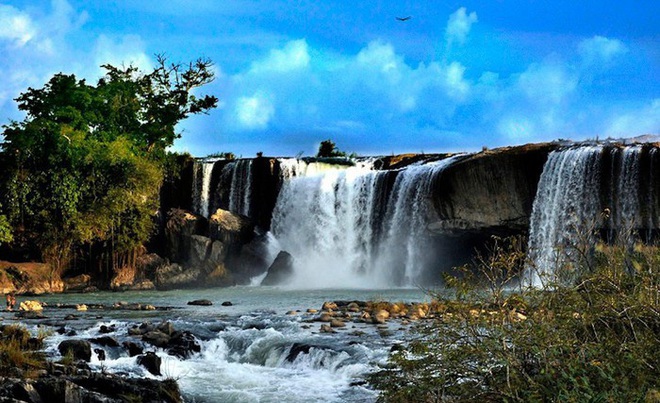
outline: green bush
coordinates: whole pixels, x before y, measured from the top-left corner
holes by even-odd
[[[608,402],[659,401],[660,384],[660,248],[651,246],[617,246],[597,245],[594,251],[592,268],[577,271],[577,280],[570,284],[554,284],[544,289],[533,289],[512,285],[524,259],[520,240],[510,239],[497,243],[489,258],[477,259],[477,267],[463,268],[464,275],[447,279],[447,284],[457,292],[450,299],[436,295],[438,305],[444,307],[432,321],[426,321],[417,328],[411,342],[403,349],[392,354],[389,366],[370,376],[370,383],[382,391],[380,400],[386,402],[501,402],[557,401],[576,402]]]

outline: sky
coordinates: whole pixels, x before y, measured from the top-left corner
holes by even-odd
[[[213,60],[216,79],[197,93],[216,95],[220,105],[207,115],[192,116],[177,126],[182,135],[172,149],[201,156],[223,151],[250,158],[258,152],[278,156],[314,155],[321,141],[331,138],[341,150],[366,156],[412,152],[451,152],[563,139],[575,140],[660,134],[660,14],[656,1],[642,0],[633,2],[601,0],[556,1],[423,1],[401,0],[382,1],[134,0],[92,1],[70,0],[0,0],[0,123],[24,119],[13,100],[29,87],[41,88],[54,73],[64,72],[94,83],[103,75],[102,64],[132,64],[148,72],[154,66],[156,54],[165,54],[170,61],[187,63],[201,57]]]

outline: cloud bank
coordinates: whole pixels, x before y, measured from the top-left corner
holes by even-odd
[[[229,150],[249,157],[259,150],[269,154],[313,154],[320,141],[331,137],[341,148],[349,152],[374,153],[465,150],[553,139],[635,135],[660,132],[660,104],[648,51],[629,39],[595,35],[563,37],[554,46],[543,36],[529,52],[532,35],[501,35],[486,24],[488,14],[461,6],[433,22],[438,27],[422,35],[416,32],[417,17],[348,47],[319,33],[277,31],[260,26],[251,31],[258,14],[221,12],[223,16],[252,17],[245,26],[231,25],[235,35],[197,39],[201,47],[192,50],[196,55],[224,61],[216,66],[218,79],[204,91],[216,94],[221,100],[220,107],[208,116],[193,117],[181,125],[184,136],[174,147],[198,155]],[[165,51],[156,47],[157,35],[144,34],[151,31],[97,29],[99,15],[72,7],[66,0],[54,0],[44,10],[0,4],[0,52],[9,56],[0,58],[0,110],[5,119],[20,118],[12,99],[29,86],[41,87],[52,74],[62,71],[96,82],[102,72],[99,64],[133,64],[147,71],[152,66],[154,53]],[[234,39],[256,56],[234,62],[223,53]],[[175,59],[189,53],[190,49],[165,49]],[[260,32],[262,41],[246,43],[240,38]],[[204,2],[204,14],[218,8]],[[134,5],[146,13],[155,7]],[[508,64],[490,63],[489,60],[511,60]],[[412,49],[418,41],[425,45]]]

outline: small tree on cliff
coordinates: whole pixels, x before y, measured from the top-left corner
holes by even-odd
[[[338,149],[335,144],[332,140],[328,139],[329,140],[322,141],[320,145],[317,153],[317,157],[345,157],[346,153]]]
[[[158,205],[158,195],[167,148],[181,135],[174,130],[177,123],[191,114],[203,113],[216,106],[218,100],[213,96],[196,97],[191,90],[213,81],[212,62],[201,59],[188,65],[168,64],[164,57],[158,55],[156,68],[151,73],[144,73],[132,66],[120,68],[105,64],[106,75],[94,86],[71,75],[55,74],[42,89],[30,88],[16,99],[18,105],[27,115],[24,120],[3,126],[2,162],[5,166],[3,186],[4,211],[15,230],[14,237],[25,245],[35,246],[40,258],[50,263],[57,271],[67,266],[73,249],[87,245],[86,250],[97,250],[94,263],[100,268],[114,268],[125,263],[126,258],[151,235],[152,226],[151,217]]]

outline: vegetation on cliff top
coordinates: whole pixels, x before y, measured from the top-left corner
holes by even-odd
[[[102,66],[107,72],[94,86],[72,75],[56,74],[40,89],[30,88],[16,99],[19,109],[27,113],[22,122],[13,121],[3,127],[4,140],[0,157],[3,175],[1,183],[2,212],[9,226],[4,224],[0,215],[0,243],[14,239],[14,250],[23,250],[25,257],[49,262],[55,272],[73,266],[83,271],[94,269],[109,275],[111,271],[131,262],[137,250],[152,234],[152,217],[158,206],[158,193],[169,158],[167,149],[180,134],[174,129],[178,122],[192,114],[204,113],[217,105],[215,96],[195,97],[193,90],[212,81],[214,77],[210,61],[201,59],[187,65],[169,63],[159,55],[157,68],[147,74],[132,66],[119,68],[111,65]]]
[[[478,259],[475,267],[463,267],[464,276],[446,278],[456,294],[452,299],[437,295],[437,317],[419,326],[413,341],[392,354],[389,367],[370,376],[371,383],[382,391],[381,402],[466,402],[471,401],[498,402],[562,401],[581,402],[660,401],[660,250],[657,246],[599,245],[593,252],[593,266],[579,268],[577,280],[570,284],[552,284],[541,290],[514,286],[515,276],[526,265],[526,257],[521,248],[522,242],[516,239],[498,243],[490,256]]]

